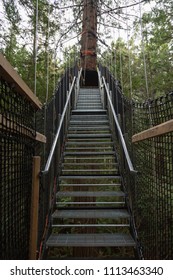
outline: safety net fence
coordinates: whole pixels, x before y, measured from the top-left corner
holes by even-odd
[[[0,189],[0,213],[1,221],[0,225],[1,229],[1,242],[0,259],[28,259],[29,244],[30,224],[31,187],[32,185],[32,161],[34,153],[35,137],[35,109],[30,101],[18,91],[12,82],[8,82],[0,73],[0,172],[0,180],[1,184]]]
[[[110,89],[112,93],[112,100],[115,111],[119,119],[124,137],[135,169],[138,174],[130,174],[123,154],[117,139],[116,145],[119,157],[121,172],[123,176],[123,180],[126,190],[129,195],[129,201],[127,201],[131,209],[135,222],[135,226],[145,259],[173,259],[173,134],[172,130],[173,108],[173,91],[167,94],[154,100],[148,100],[143,103],[138,103],[133,100],[128,100],[122,93],[121,87],[120,83],[116,81],[107,68],[100,66],[101,73],[105,77]],[[147,136],[139,141],[132,141],[134,135],[159,125],[171,121],[170,127],[165,134],[162,132],[162,128],[159,128],[160,134],[154,136],[149,132]]]
[[[32,207],[33,171],[33,160],[35,156],[41,156],[41,164],[40,171],[43,171],[53,141],[66,100],[71,81],[74,75],[77,75],[78,71],[77,67],[69,68],[62,78],[55,92],[49,102],[42,107],[39,101],[4,57],[0,54],[0,171],[0,209],[1,223],[0,238],[1,242],[0,259],[18,259],[22,260],[30,258],[31,242]],[[50,217],[56,186],[56,177],[58,173],[58,163],[60,159],[60,152],[62,148],[65,132],[65,123],[61,129],[61,133],[55,154],[49,171],[44,177],[40,172],[38,225],[34,224],[34,231],[38,228],[38,243],[37,252],[33,252],[36,258],[42,258],[45,245],[46,236],[49,230]],[[43,140],[38,140],[39,136],[43,136],[46,135],[46,145]]]

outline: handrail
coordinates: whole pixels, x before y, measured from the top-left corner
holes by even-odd
[[[22,79],[15,69],[12,66],[6,58],[0,53],[0,72],[5,81],[10,83],[14,85],[13,86],[17,91],[19,93],[27,98],[27,100],[29,100],[36,110],[41,109],[42,107],[42,105],[40,101],[34,94],[24,81]]]
[[[103,83],[106,90],[107,97],[111,108],[112,112],[115,122],[118,132],[120,139],[124,152],[125,156],[129,169],[131,173],[137,173],[137,172],[134,168],[130,158],[129,153],[127,149],[127,148],[122,132],[118,121],[113,105],[111,99],[109,95],[109,91],[104,77],[102,77],[103,79]]]
[[[75,83],[76,77],[74,77],[72,83],[72,84],[70,88],[66,103],[64,107],[64,108],[60,121],[59,126],[56,133],[51,149],[44,169],[42,172],[42,174],[44,174],[48,173],[52,160],[55,150],[59,136],[61,129],[63,123],[67,108],[72,92]]]

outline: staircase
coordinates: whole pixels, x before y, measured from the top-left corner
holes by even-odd
[[[116,157],[112,135],[106,110],[103,109],[99,89],[95,88],[82,88],[80,90],[76,107],[72,112],[67,134],[61,167],[61,173],[59,177],[59,190],[56,196],[56,209],[52,216],[52,233],[47,242],[47,246],[49,250],[48,258],[55,258],[63,259],[63,257],[75,259],[84,258],[105,259],[109,258],[114,259],[133,259],[136,245],[130,233],[130,216],[127,210],[126,203],[126,195],[123,190]]]

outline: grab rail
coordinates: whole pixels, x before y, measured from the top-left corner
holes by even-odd
[[[107,96],[112,112],[115,122],[118,132],[120,139],[123,149],[125,156],[128,166],[129,169],[131,173],[137,173],[137,172],[134,168],[128,152],[127,148],[122,132],[116,115],[111,99],[109,95],[109,90],[108,88],[104,77],[102,77],[104,86],[106,91]]]
[[[60,121],[59,126],[56,133],[51,149],[49,154],[44,170],[40,173],[44,174],[48,173],[52,160],[55,150],[57,143],[60,133],[61,129],[64,119],[70,99],[74,86],[76,79],[76,77],[74,77],[72,83],[71,87],[70,88],[66,103],[64,107],[64,108]]]

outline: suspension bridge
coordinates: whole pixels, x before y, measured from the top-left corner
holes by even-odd
[[[149,100],[141,104],[125,97],[119,84],[106,67],[98,64],[97,71],[85,72],[87,84],[83,84],[84,70],[75,65],[67,70],[59,83],[54,95],[48,103],[43,106],[4,57],[0,55],[0,98],[1,171],[1,259],[173,259],[173,174],[172,170],[173,162],[172,144],[173,140],[173,92],[155,100]]]
[[[173,92],[153,100],[149,98],[145,53],[143,51],[143,60],[146,89],[148,99],[142,103],[132,100],[132,74],[129,61],[130,93],[129,99],[124,96],[122,78],[118,81],[117,77],[115,61],[111,61],[111,65],[106,67],[97,61],[97,42],[106,43],[98,38],[97,31],[98,1],[84,0],[83,5],[83,24],[81,36],[81,49],[80,54],[74,64],[67,67],[57,86],[52,97],[48,98],[49,69],[47,68],[47,82],[46,101],[44,106],[36,96],[37,86],[38,1],[36,1],[35,14],[35,88],[33,93],[2,54],[0,54],[0,153],[1,185],[0,192],[1,226],[1,246],[0,255],[2,260],[45,260],[83,259],[140,260],[146,259],[168,260],[173,258]],[[48,3],[47,41],[47,66],[49,65],[49,25],[50,3]],[[121,15],[121,9],[117,3],[114,10],[106,6],[106,13],[116,10],[118,14],[118,22]],[[141,1],[138,3],[140,8],[141,33],[143,37]],[[122,76],[122,56],[120,47],[120,70]],[[126,18],[126,28],[129,32],[128,20]]]

